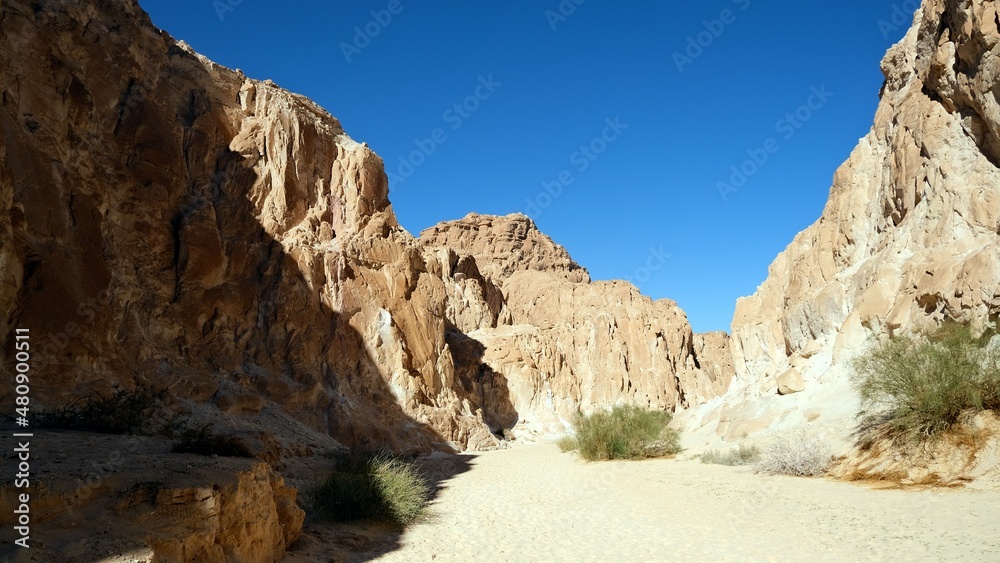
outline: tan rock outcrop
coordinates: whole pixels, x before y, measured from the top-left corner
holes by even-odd
[[[345,445],[389,447],[398,451],[501,446],[499,435],[515,424],[629,400],[666,409],[710,396],[725,387],[726,371],[703,374],[693,351],[694,337],[682,311],[671,301],[652,302],[624,283],[589,283],[589,275],[525,216],[471,216],[430,229],[419,242],[399,227],[391,207],[382,162],[367,146],[349,139],[336,119],[307,99],[213,63],[154,27],[134,1],[117,0],[52,8],[23,1],[4,2],[0,55],[0,152],[0,260],[5,278],[0,288],[1,345],[11,353],[11,327],[28,328],[34,336],[32,399],[42,408],[63,405],[84,394],[145,385],[167,390],[171,409],[251,435],[269,459],[314,447],[330,435]],[[490,361],[498,365],[496,381],[483,381]],[[548,408],[548,388],[561,408]]]
[[[695,404],[724,394],[727,390],[733,378],[735,371],[733,365],[731,349],[731,339],[728,333],[720,331],[705,333],[695,333],[693,340],[693,352],[697,363],[696,367],[704,373],[705,377],[696,380],[693,387],[686,387],[686,394],[696,398]]]
[[[839,417],[850,423],[856,403],[848,378],[848,362],[873,336],[917,329],[947,318],[982,325],[1000,314],[1000,108],[996,94],[1000,79],[1000,36],[993,1],[925,0],[907,37],[889,50],[881,65],[886,79],[872,129],[835,173],[828,203],[818,221],[801,233],[771,264],[768,277],[755,294],[738,301],[732,327],[732,347],[737,379],[723,408],[769,412],[789,424],[801,423],[801,416],[785,416],[794,410],[821,406],[823,420]],[[806,390],[780,403],[773,400],[773,379],[793,367],[804,376]],[[756,407],[736,406],[745,401],[757,401]]]
[[[458,249],[474,257],[483,275],[502,282],[518,271],[542,271],[556,274],[570,281],[586,283],[590,281],[589,273],[572,259],[567,251],[538,230],[533,221],[523,214],[513,214],[502,217],[471,213],[463,219],[441,223],[423,231],[419,239],[429,246],[444,247]]]
[[[454,290],[436,256],[425,256],[415,240],[398,227],[390,205],[381,158],[346,136],[336,119],[308,100],[212,63],[155,28],[134,1],[117,1],[49,9],[26,2],[4,2],[1,65],[3,142],[0,255],[5,281],[0,287],[0,315],[7,327],[0,336],[10,351],[10,327],[29,328],[35,339],[33,394],[39,406],[56,407],[86,393],[145,383],[169,389],[172,396],[210,419],[214,415],[199,406],[208,401],[247,420],[273,404],[307,427],[350,444],[424,449],[451,439],[463,448],[468,434],[484,427],[458,395],[445,338],[446,303]],[[471,324],[488,323],[499,313],[482,304]],[[222,391],[222,380],[238,382],[240,390]]]
[[[776,378],[775,382],[777,386],[777,391],[779,395],[789,395],[801,392],[805,390],[805,383],[800,373],[795,368],[790,368]]]
[[[486,281],[502,289],[503,304],[495,326],[484,323],[457,338],[450,348],[477,351],[456,356],[456,372],[463,374],[463,380],[484,382],[496,389],[506,388],[505,418],[518,423],[513,435],[563,432],[579,411],[588,412],[624,402],[665,410],[702,402],[724,392],[733,374],[726,334],[694,335],[683,311],[671,300],[652,301],[627,282],[592,282],[563,248],[541,233],[530,219],[517,213],[503,217],[472,214],[461,220],[442,223],[423,232],[420,241],[430,249],[447,249],[474,258]],[[534,252],[517,254],[522,244]],[[708,358],[700,363],[698,352]],[[469,326],[454,319],[453,325]]]
[[[66,432],[47,432],[43,439],[31,439],[32,460],[46,460],[31,466],[31,549],[22,549],[7,541],[0,551],[0,557],[7,561],[49,560],[80,561],[98,560],[114,554],[131,561],[275,562],[282,560],[286,548],[299,537],[305,514],[296,504],[297,493],[264,462],[250,459],[182,454],[163,455],[164,441],[156,438],[115,436]],[[8,487],[0,490],[0,524],[11,529],[20,491]]]

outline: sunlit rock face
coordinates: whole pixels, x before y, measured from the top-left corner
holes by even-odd
[[[135,1],[117,0],[95,3],[3,2],[0,39],[0,189],[0,341],[10,355],[13,328],[28,328],[35,337],[33,396],[39,407],[57,407],[82,396],[144,385],[165,390],[169,410],[250,435],[272,458],[338,444],[409,451],[498,448],[516,427],[560,431],[576,412],[627,401],[671,409],[721,392],[732,373],[698,363],[696,341],[683,312],[672,301],[653,302],[625,283],[589,283],[589,274],[526,218],[475,216],[435,227],[419,241],[399,227],[391,206],[382,160],[365,145],[349,139],[335,118],[307,99],[213,63],[154,26]],[[726,340],[715,338],[707,348],[724,349]]]
[[[820,219],[796,237],[771,265],[768,277],[754,295],[739,300],[732,326],[732,350],[737,379],[729,395],[700,419],[730,439],[775,424],[799,424],[814,420],[849,419],[857,403],[849,384],[848,362],[875,336],[917,329],[947,318],[983,325],[1000,312],[1000,111],[999,101],[1000,53],[996,4],[987,1],[925,0],[905,38],[889,50],[882,63],[885,82],[872,129],[835,173],[829,199]],[[803,375],[804,391],[778,398],[778,378],[793,368]]]
[[[507,418],[519,420],[513,435],[533,435],[565,431],[565,426],[580,412],[590,412],[623,402],[668,410],[701,402],[724,392],[733,376],[726,334],[694,335],[683,311],[671,300],[652,301],[627,282],[590,282],[589,274],[572,260],[566,250],[541,233],[528,217],[518,214],[501,217],[472,214],[460,220],[442,223],[424,231],[419,240],[430,248],[445,248],[474,260],[479,270],[461,278],[483,280],[473,287],[493,287],[501,291],[502,303],[495,324],[452,322],[466,332],[451,350],[475,348],[479,354],[456,357],[456,370],[469,374],[464,379],[475,380],[475,373],[487,373],[489,381],[500,382],[509,389],[510,407],[516,414]]]

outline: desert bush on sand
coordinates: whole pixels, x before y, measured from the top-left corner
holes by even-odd
[[[324,481],[306,493],[306,506],[320,518],[341,521],[361,519],[370,519],[388,521],[403,526],[413,523],[421,516],[430,496],[430,489],[426,481],[418,472],[414,466],[385,453],[372,454],[357,452],[351,452],[339,458],[332,473]]]
[[[775,437],[761,446],[759,454],[759,459],[754,466],[755,471],[766,474],[811,477],[825,474],[832,464],[832,452],[829,446],[819,437],[810,437],[804,428],[800,428]]]
[[[578,418],[575,424],[576,438],[576,448],[582,458],[589,460],[634,459],[665,456],[675,454],[680,451],[678,431],[668,426],[672,416],[669,412],[649,411],[636,406],[618,405],[610,413],[600,412]],[[572,445],[568,441],[559,447]]]
[[[925,335],[895,337],[876,345],[854,362],[854,382],[862,402],[859,431],[862,443],[871,443],[881,438],[888,438],[895,442],[911,442],[927,439],[960,422],[962,417],[985,410],[1000,410],[1000,340],[991,341],[994,331],[975,337],[968,326],[950,322]]]
[[[575,450],[580,446],[576,438],[572,436],[566,436],[559,439],[556,443],[560,450],[565,453],[569,451]]]
[[[750,465],[759,461],[760,457],[760,449],[756,446],[741,444],[739,446],[724,452],[717,450],[710,450],[701,455],[700,459],[702,463],[732,466]]]

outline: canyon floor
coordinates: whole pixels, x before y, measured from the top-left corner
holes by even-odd
[[[287,560],[305,563],[335,561],[957,561],[1000,561],[1000,487],[995,482],[974,489],[881,489],[871,485],[826,480],[757,475],[748,469],[706,465],[694,460],[586,463],[548,443],[478,454],[422,459],[422,469],[440,485],[426,520],[401,533],[373,525],[306,525],[306,535],[293,546]]]

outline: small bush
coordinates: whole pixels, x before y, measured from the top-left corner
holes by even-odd
[[[678,453],[680,449],[678,432],[668,426],[672,415],[668,412],[648,411],[635,406],[617,406],[609,413],[595,413],[589,416],[581,416],[576,423],[576,434],[580,456],[588,460],[633,459],[664,456]]]
[[[717,450],[710,450],[701,455],[701,463],[731,466],[751,465],[759,461],[760,457],[760,451],[758,447],[741,444],[737,447],[733,448],[726,452],[721,452]]]
[[[162,394],[138,385],[134,391],[119,390],[109,398],[99,394],[75,401],[55,411],[46,411],[38,414],[34,422],[42,428],[87,431],[110,434],[122,434],[143,429],[149,423],[152,414]]]
[[[931,437],[957,423],[964,413],[986,410],[1000,410],[1000,347],[988,345],[990,332],[980,338],[973,337],[969,327],[949,322],[932,333],[922,336],[896,337],[877,345],[854,362],[854,381],[862,402],[860,433],[863,442],[870,444],[876,439],[885,437],[897,442],[918,441]]]
[[[775,438],[763,446],[759,453],[759,460],[755,465],[755,470],[760,473],[775,475],[785,475],[811,477],[825,474],[832,462],[832,453],[829,447],[818,438],[809,438],[803,428]]]
[[[307,493],[307,503],[311,510],[321,518],[342,521],[368,518],[389,521],[404,526],[418,520],[429,498],[430,490],[428,484],[413,466],[386,454],[351,453],[338,460],[334,470],[325,481]]]
[[[239,437],[218,434],[212,431],[212,425],[204,425],[198,428],[182,430],[179,435],[180,440],[172,448],[172,453],[190,453],[207,456],[214,455],[232,457],[242,457],[249,458],[254,456],[245,443]]]
[[[577,439],[571,436],[566,436],[559,439],[556,443],[562,452],[567,452],[572,451],[577,449],[579,445]]]

